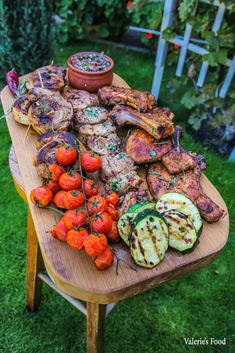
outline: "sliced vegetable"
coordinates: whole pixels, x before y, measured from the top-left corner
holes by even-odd
[[[155,209],[156,205],[155,202],[143,201],[138,203],[137,203],[133,205],[128,209],[127,213],[135,213],[141,211],[145,209]]]
[[[192,250],[197,242],[198,238],[196,229],[191,221],[189,216],[187,216],[181,212],[172,209],[163,213],[163,215],[167,223],[169,231],[169,246],[181,252],[186,252],[184,251]]]
[[[118,226],[119,235],[128,246],[130,245],[129,242],[129,237],[131,234],[131,225],[133,221],[137,214],[125,213],[119,219],[117,224]]]
[[[131,254],[135,262],[139,265],[143,267],[151,268],[157,265],[164,257],[166,251],[168,247],[168,228],[166,223],[162,216],[157,212],[153,210],[145,210],[138,214],[134,221],[133,226],[133,230],[130,239],[130,248]]]
[[[196,206],[195,206],[191,200],[182,194],[176,193],[166,193],[161,196],[157,202],[156,206],[156,210],[162,213],[163,212],[168,211],[173,209],[181,212],[187,216],[188,216],[190,220],[193,224],[199,236],[202,230],[203,224],[199,211]]]

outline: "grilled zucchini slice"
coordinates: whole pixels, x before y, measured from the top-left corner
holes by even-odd
[[[173,209],[181,212],[190,218],[190,220],[193,224],[199,236],[201,232],[203,227],[203,223],[198,209],[189,198],[188,199],[185,195],[178,193],[167,193],[162,195],[159,199],[156,204],[156,209],[157,211],[162,213]]]
[[[120,236],[129,247],[129,242],[129,238],[131,234],[131,230],[132,224],[135,218],[138,214],[138,213],[144,209],[153,209],[155,208],[155,204],[154,202],[142,201],[144,202],[137,203],[130,207],[127,211],[128,212],[124,214],[119,218],[117,226],[118,226],[119,234]]]
[[[136,263],[137,264],[143,267],[152,268],[158,264],[164,257],[166,251],[168,247],[168,228],[166,223],[162,216],[157,212],[153,210],[145,210],[138,214],[133,223],[133,228],[130,239],[130,247],[131,255]]]
[[[129,246],[129,239],[131,232],[131,227],[132,223],[135,218],[137,214],[129,213],[124,213],[119,219],[117,224],[120,237],[122,238],[125,243]]]
[[[170,210],[163,213],[163,215],[167,223],[169,232],[169,246],[181,252],[185,252],[191,250],[193,250],[195,246],[198,242],[198,238],[196,230],[194,226],[189,217],[182,213],[176,210]]]
[[[155,204],[156,206],[155,202],[143,201],[138,203],[137,203],[131,206],[127,211],[127,213],[134,213],[139,212],[145,209],[155,209]]]

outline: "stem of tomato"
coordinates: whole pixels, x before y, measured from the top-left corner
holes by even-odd
[[[63,216],[64,216],[64,212],[59,210],[59,209],[53,207],[47,206],[45,207],[43,207],[43,208],[52,210]]]
[[[131,269],[136,272],[137,272],[137,269],[133,266],[123,259],[119,258],[117,254],[116,253],[115,249],[114,249],[110,246],[109,246],[111,251],[112,251],[117,260],[116,269],[116,275],[118,275],[119,261],[120,263],[120,261],[124,263]]]
[[[85,210],[88,220],[90,231],[92,231],[92,229],[89,215],[87,207],[86,196],[84,190],[84,178],[82,169],[81,165],[80,154],[81,153],[80,150],[79,146],[77,146],[78,158],[79,170],[81,177],[82,181],[82,185],[81,186],[82,192],[84,196],[84,204]]]

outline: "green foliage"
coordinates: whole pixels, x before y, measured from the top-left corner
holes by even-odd
[[[33,70],[38,67],[49,63],[53,52],[53,23],[52,19],[53,9],[52,2],[41,0],[18,0],[16,5],[15,1],[4,0],[0,0],[0,59],[1,73],[0,77],[2,80],[7,71],[14,67],[20,75]]]
[[[123,33],[124,29],[128,22],[128,14],[125,8],[125,1],[115,0],[110,1],[108,0],[55,0],[56,8],[56,13],[58,17],[58,34],[57,36],[60,43],[65,43],[72,40],[76,40],[83,37],[86,34],[92,36],[107,38],[111,36],[115,37]]]

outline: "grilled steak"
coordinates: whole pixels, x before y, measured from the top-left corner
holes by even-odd
[[[102,107],[92,106],[93,107],[88,107],[81,111],[79,111],[75,112],[74,116],[74,120],[73,122],[75,131],[76,130],[78,130],[82,123],[83,124],[89,124],[93,125],[96,124],[101,123],[107,120],[108,116],[108,111]]]
[[[98,105],[99,103],[97,96],[98,95],[92,94],[91,95],[88,91],[74,89],[68,86],[65,86],[65,87],[62,94],[63,96],[66,100],[71,102],[73,106],[75,112],[80,111],[88,107]]]
[[[87,147],[94,152],[99,154],[100,155],[114,154],[120,152],[121,150],[121,141],[119,137],[115,134],[112,134],[107,137],[99,136],[89,136],[87,140]]]
[[[152,162],[156,161],[162,158],[163,155],[170,151],[172,147],[172,142],[170,137],[165,140],[156,141],[153,137],[144,130],[136,128],[132,130],[126,142],[126,153],[133,159],[135,163],[140,164]]]
[[[132,107],[137,110],[143,112],[152,109],[156,104],[155,97],[151,93],[147,92],[143,92],[129,88],[123,88],[111,86],[106,86],[98,90],[98,96],[101,104],[111,106],[119,104],[127,105]]]
[[[114,120],[118,126],[130,125],[134,125],[139,127],[145,130],[157,140],[168,137],[173,135],[174,130],[174,126],[172,121],[174,114],[170,112],[169,108],[154,108],[151,112],[145,113],[140,113],[131,108],[123,106],[116,106],[110,113],[110,115]]]
[[[104,123],[96,124],[97,125],[85,124],[80,126],[78,130],[79,134],[79,138],[82,142],[86,143],[87,138],[90,136],[95,136],[93,135],[99,136],[103,136],[107,137],[111,134],[115,132],[116,132],[116,130],[113,123],[110,119],[107,119]]]
[[[117,154],[112,156],[110,155],[106,155],[102,156],[102,164],[100,172],[100,176],[103,181],[107,181],[111,177],[115,176],[123,170],[127,171],[136,169],[135,165],[134,167],[134,161],[125,153],[121,152]]]
[[[196,204],[205,220],[209,222],[214,222],[225,216],[225,211],[223,210],[217,205],[207,196],[203,192],[200,182],[201,170],[198,166],[192,170],[188,170],[185,172],[180,173],[175,176],[171,175],[165,166],[161,162],[157,162],[152,164],[149,168],[147,178],[149,189],[152,194],[156,200],[163,194],[169,192],[176,192],[184,194],[188,197]]]

